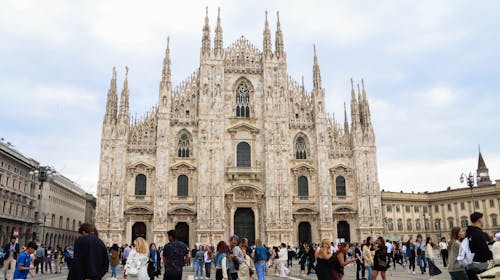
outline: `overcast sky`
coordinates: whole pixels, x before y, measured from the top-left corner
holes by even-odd
[[[387,190],[424,191],[460,187],[459,178],[461,172],[476,171],[479,143],[492,179],[500,179],[500,31],[500,1],[352,1],[263,1],[185,1],[27,1],[5,0],[0,3],[0,137],[14,144],[19,151],[45,164],[51,165],[88,191],[95,192],[98,178],[100,139],[106,96],[113,66],[117,65],[120,91],[126,64],[130,67],[129,79],[131,112],[140,116],[156,104],[166,37],[170,36],[173,84],[179,83],[198,67],[205,6],[209,7],[212,37],[219,6],[221,11],[225,47],[243,35],[261,50],[265,10],[269,11],[273,43],[277,10],[279,11],[287,55],[289,73],[297,80],[303,75],[308,89],[312,88],[312,45],[316,44],[327,100],[327,110],[340,118],[343,114],[343,103],[350,101],[350,77],[359,82],[364,77],[372,112],[372,119],[377,139],[379,177],[381,188]]]

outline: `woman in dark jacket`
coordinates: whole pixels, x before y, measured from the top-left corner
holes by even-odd
[[[383,238],[384,237],[378,237],[376,241],[378,248],[375,252],[374,259],[373,276],[373,280],[376,280],[377,278],[379,271],[382,277],[382,280],[386,280],[386,271],[388,266],[387,251],[387,247],[385,246],[385,242]]]
[[[151,243],[150,245],[149,252],[149,257],[147,271],[150,278],[150,280],[154,280],[155,277],[160,275],[161,273],[161,269],[160,254],[156,247],[155,243]]]

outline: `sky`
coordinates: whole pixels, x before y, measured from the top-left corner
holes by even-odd
[[[22,153],[56,169],[88,191],[95,193],[97,187],[101,133],[106,97],[113,66],[117,67],[120,91],[125,72],[125,66],[129,65],[130,111],[140,116],[157,103],[159,82],[167,35],[170,36],[173,85],[178,84],[198,68],[205,9],[208,5],[212,38],[219,6],[226,47],[243,35],[261,50],[265,11],[268,10],[273,43],[278,10],[283,32],[288,71],[298,81],[304,76],[306,88],[312,89],[313,44],[316,45],[326,97],[326,110],[342,119],[344,102],[350,103],[350,77],[356,82],[364,79],[370,105],[376,138],[380,189],[395,191],[430,191],[464,187],[459,181],[460,173],[476,171],[479,144],[493,180],[500,179],[500,95],[498,82],[500,75],[500,16],[500,2],[496,1],[426,0],[404,1],[369,1],[347,0],[343,1],[247,0],[120,1],[2,0],[0,7],[0,137],[11,143]]]

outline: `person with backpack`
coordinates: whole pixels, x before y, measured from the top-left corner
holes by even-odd
[[[412,274],[415,275],[415,267],[416,253],[415,246],[413,242],[412,238],[410,238],[407,243],[407,247],[406,254],[408,258],[409,265],[408,270],[408,274]]]
[[[477,274],[478,274],[484,271],[488,268],[488,261],[493,258],[492,253],[489,249],[487,244],[487,240],[482,230],[483,224],[484,226],[483,214],[479,212],[475,212],[470,215],[471,225],[467,227],[466,236],[469,241],[469,247],[470,251],[473,255],[472,262],[466,269],[469,279],[470,280],[478,280]]]
[[[449,256],[448,271],[451,276],[451,280],[468,280],[468,277],[465,271],[464,267],[457,259],[459,253],[461,242],[465,236],[465,232],[462,228],[458,227],[454,227],[451,231],[449,249]]]
[[[242,262],[239,267],[238,274],[238,279],[241,280],[251,280],[252,276],[251,275],[255,273],[255,267],[254,263],[252,259],[247,253],[247,246],[243,245],[244,246],[240,246],[240,248],[243,254],[243,257]]]
[[[254,263],[256,267],[256,269],[258,280],[264,280],[265,276],[266,264],[270,257],[271,256],[268,250],[262,245],[262,241],[258,238],[255,242],[256,247],[254,253]]]

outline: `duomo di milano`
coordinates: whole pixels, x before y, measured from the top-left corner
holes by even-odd
[[[295,245],[302,241],[319,241],[324,238],[358,241],[369,235],[380,235],[383,230],[381,199],[378,180],[375,138],[365,86],[352,87],[349,124],[344,108],[344,123],[337,122],[325,109],[325,91],[322,87],[320,69],[315,49],[313,64],[313,89],[308,90],[287,74],[287,59],[281,27],[278,17],[273,45],[266,12],[262,45],[262,51],[243,37],[224,48],[220,12],[212,44],[208,15],[203,30],[199,67],[177,87],[172,87],[170,50],[167,42],[159,90],[158,106],[137,121],[129,118],[128,74],[125,78],[119,101],[115,69],[108,93],[102,132],[96,223],[101,238],[107,243],[130,243],[136,236],[143,236],[150,242],[167,243],[167,230],[176,229],[180,238],[191,247],[196,243],[216,243],[234,233],[251,240],[260,239],[266,244],[275,245],[284,242]]]

